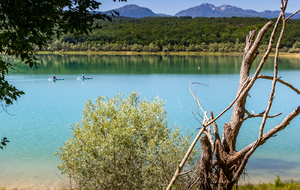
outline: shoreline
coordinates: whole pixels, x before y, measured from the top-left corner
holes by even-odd
[[[63,51],[65,52],[59,51],[55,51],[51,52],[47,51],[38,51],[37,54],[45,55],[50,54],[58,54],[65,55],[63,54],[70,55],[174,55],[193,56],[212,55],[225,55],[238,56],[243,55],[243,53],[237,52],[224,53],[220,52],[175,52],[161,52],[163,51],[157,52],[144,52],[124,51]]]
[[[70,187],[70,179],[66,178],[54,179],[53,178],[49,180],[45,180],[48,182],[41,184],[37,179],[27,180],[22,180],[21,184],[20,182],[16,184],[4,184],[4,186],[1,185],[0,188],[2,190],[10,190],[14,189],[23,190],[29,189],[34,190],[48,189],[49,190],[63,190],[70,189],[74,188],[75,184],[73,180]],[[253,182],[247,180],[243,180],[243,178],[239,179],[237,185],[241,187],[250,185],[253,186],[261,186],[259,185],[264,184],[275,185],[276,176],[275,174],[272,180],[257,180]],[[288,178],[282,178],[282,176],[278,175],[282,183],[289,184],[292,180],[294,185],[299,185],[300,187],[300,181],[296,180],[294,179],[296,178],[292,178],[286,179]]]
[[[243,56],[243,52],[231,52],[227,53],[221,52],[174,52],[142,52],[122,51],[97,51],[99,52],[93,51],[63,51],[65,52],[59,51],[50,52],[48,51],[38,51],[37,54],[40,55],[47,55],[51,54],[58,55],[56,54],[67,55],[156,55],[171,56],[175,55],[182,56],[220,56],[224,55],[229,56]],[[300,58],[300,54],[298,53],[292,53],[280,52],[279,57]],[[276,54],[272,53],[271,52],[270,57],[274,57],[275,55]]]
[[[0,189],[5,190],[4,187],[8,190],[14,189],[23,190],[27,189],[36,190],[48,189],[49,190],[63,190],[64,188],[68,189],[70,181],[66,174],[62,174],[58,168],[52,168],[58,164],[57,160],[51,165],[47,165],[47,163],[42,167],[36,167],[36,162],[32,163],[26,165],[26,168],[20,170],[20,165],[14,168],[8,168],[0,174]],[[300,167],[300,163],[298,162],[289,161],[273,159],[252,158],[246,166],[245,175],[240,177],[238,184],[241,185],[245,185],[249,184],[254,185],[274,183],[278,175],[283,183],[289,183],[293,178],[293,182],[300,184],[300,178],[298,174]],[[283,167],[282,163],[286,163],[288,167]]]

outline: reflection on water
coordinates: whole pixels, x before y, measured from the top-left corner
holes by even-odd
[[[83,72],[91,74],[239,74],[240,66],[242,60],[242,56],[230,56],[226,55],[216,56],[172,56],[150,55],[40,55],[38,56],[40,64],[37,68],[31,69],[25,65],[19,64],[16,70],[19,72],[23,72],[27,74],[79,74]],[[279,70],[300,70],[299,59],[287,58],[281,58],[279,61]],[[273,58],[271,57],[267,62],[263,69],[269,70],[273,70]],[[259,61],[258,58],[253,64],[254,68],[258,65]]]
[[[166,101],[167,116],[170,125],[175,124],[179,126],[184,130],[190,129],[195,133],[199,125],[191,113],[191,100],[187,89],[190,82],[199,82],[210,85],[213,87],[196,86],[197,97],[201,99],[204,108],[219,113],[231,103],[235,96],[238,80],[238,76],[242,56],[170,56],[148,55],[129,56],[91,55],[39,55],[40,63],[39,68],[30,69],[27,65],[19,64],[15,71],[7,76],[8,81],[26,93],[9,110],[14,116],[2,114],[0,118],[0,135],[8,137],[11,142],[0,155],[0,184],[10,188],[27,184],[44,189],[54,183],[61,183],[60,172],[55,168],[59,161],[53,154],[70,135],[69,125],[80,120],[85,101],[95,98],[100,95],[112,97],[119,91],[125,94],[138,89],[142,97],[149,100],[156,94]],[[269,182],[274,180],[277,174],[286,179],[292,177],[296,180],[300,180],[299,151],[300,140],[297,136],[300,132],[299,119],[295,119],[287,129],[258,149],[252,157],[247,167],[251,182]],[[250,93],[251,97],[247,103],[247,108],[253,109],[257,113],[262,112],[265,108],[263,96],[267,98],[270,90],[266,87],[271,82],[260,80]],[[273,114],[279,113],[283,110],[285,115],[299,103],[299,97],[285,89],[276,91],[275,105],[272,109]],[[300,68],[299,59],[292,59],[282,58],[279,63],[280,74],[286,81],[293,82],[298,88],[300,85],[299,79]],[[241,129],[237,144],[237,149],[241,149],[256,139],[259,126],[254,122],[249,122]],[[54,74],[66,80],[54,83],[46,80]],[[264,73],[272,73],[272,57],[264,67]],[[75,80],[84,73],[94,79],[83,81]],[[230,117],[230,113],[223,116],[219,122],[220,130],[223,123]],[[278,123],[275,119],[265,129]],[[252,66],[258,66],[259,59]],[[276,119],[282,120],[283,115]]]

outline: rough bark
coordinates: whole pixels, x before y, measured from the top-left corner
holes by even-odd
[[[200,143],[202,148],[202,154],[199,171],[199,179],[198,188],[201,189],[211,189],[210,186],[211,174],[210,172],[212,168],[212,148],[208,139],[207,136],[205,136],[200,139]]]

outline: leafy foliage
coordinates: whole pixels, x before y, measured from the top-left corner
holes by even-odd
[[[275,179],[275,188],[277,188],[281,186],[282,186],[282,182],[280,177],[281,176],[277,175],[277,179]]]
[[[88,50],[97,51],[149,51],[153,52],[158,51],[218,51],[222,52],[235,51],[243,51],[244,47],[245,39],[251,29],[259,29],[270,19],[264,18],[248,18],[242,17],[220,18],[206,18],[200,17],[196,18],[174,17],[149,17],[140,19],[122,18],[116,18],[110,23],[98,20],[96,23],[104,27],[100,30],[95,30],[91,33],[83,35],[77,39],[72,35],[68,34],[64,35],[57,39],[53,40],[49,47],[52,47],[48,50],[62,50],[60,49],[75,51],[81,50],[82,51]],[[290,20],[285,33],[285,37],[281,44],[281,48],[292,48],[293,44],[300,41],[300,20]],[[267,44],[268,38],[263,38],[263,44]],[[64,47],[58,47],[59,44]],[[266,36],[271,32],[269,31]]]
[[[3,147],[7,145],[5,144],[11,141],[8,141],[6,137],[2,138],[1,141],[0,147],[3,151]]]
[[[127,99],[121,93],[113,98],[98,97],[95,103],[88,101],[83,112],[83,117],[81,122],[72,127],[73,137],[69,139],[56,155],[60,157],[62,163],[57,167],[63,172],[76,181],[80,188],[93,189],[162,189],[166,187],[178,163],[183,156],[186,148],[188,148],[190,137],[186,138],[181,135],[178,128],[171,130],[167,127],[166,113],[161,99],[156,98],[151,102],[145,100],[141,100],[137,92],[132,92]],[[179,187],[184,184],[189,179],[189,175],[185,175],[175,186]],[[196,161],[195,152],[190,160],[190,167]]]
[[[49,40],[56,36],[59,38],[62,34],[71,33],[76,36],[86,34],[96,28],[100,28],[100,26],[94,24],[94,20],[111,20],[111,18],[107,15],[95,12],[99,7],[101,3],[95,0],[22,0],[16,0],[10,1],[0,0],[0,51],[7,56],[0,56],[0,83],[1,87],[0,96],[0,100],[5,107],[12,104],[20,95],[24,94],[24,92],[18,90],[7,83],[5,76],[13,66],[10,61],[5,61],[6,57],[17,57],[21,58],[21,61],[27,64],[31,67],[37,65],[34,47],[37,46],[41,48],[46,45]],[[118,0],[122,2],[127,0]]]

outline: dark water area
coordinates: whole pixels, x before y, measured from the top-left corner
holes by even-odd
[[[220,56],[172,56],[150,55],[39,55],[38,57],[40,65],[35,68],[31,69],[24,65],[18,66],[16,69],[17,72],[24,72],[24,74],[50,74],[54,73],[59,74],[68,74],[83,73],[81,72],[92,74],[239,74],[242,56],[230,56],[226,55]],[[300,70],[299,58],[279,58],[279,70]],[[270,57],[264,67],[263,70],[273,70],[273,57]],[[253,64],[252,68],[256,68],[259,63],[259,58]]]

